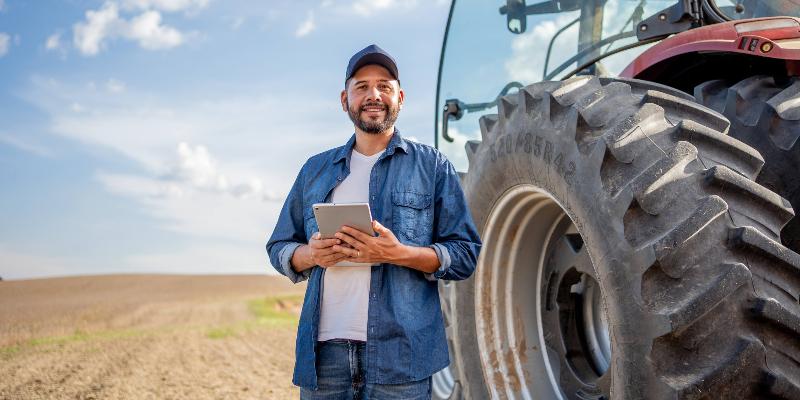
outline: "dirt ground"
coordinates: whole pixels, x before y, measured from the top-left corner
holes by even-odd
[[[298,399],[299,392],[291,383],[297,321],[305,285],[293,285],[284,277],[256,276],[113,275],[10,281],[0,281],[0,399]]]

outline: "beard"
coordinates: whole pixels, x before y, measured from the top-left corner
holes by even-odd
[[[368,134],[379,134],[384,132],[393,126],[398,117],[399,111],[399,107],[394,107],[381,103],[373,102],[364,104],[360,107],[354,107],[350,105],[348,100],[348,114],[350,119],[357,128]],[[375,121],[368,119],[361,119],[360,117],[361,113],[368,107],[375,107],[378,106],[382,106],[386,116],[381,120]]]

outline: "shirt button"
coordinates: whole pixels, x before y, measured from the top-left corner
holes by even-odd
[[[373,195],[372,198],[372,200],[375,200],[375,195]]]

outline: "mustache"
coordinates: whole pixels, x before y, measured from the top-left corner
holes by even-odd
[[[367,103],[361,106],[359,110],[360,111],[364,111],[369,107],[381,107],[384,111],[388,110],[388,105],[387,105],[383,103],[373,102],[371,103]]]

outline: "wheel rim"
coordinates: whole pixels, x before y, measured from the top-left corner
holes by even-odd
[[[435,399],[448,399],[452,394],[455,386],[455,382],[450,367],[447,367],[433,375],[432,380],[432,390]]]
[[[453,296],[454,289],[453,282],[445,280],[439,282],[439,292],[441,300],[442,312],[445,324],[445,330],[448,337],[448,345],[452,363],[432,376],[432,394],[434,399],[449,399],[452,395],[455,389],[455,383],[454,370],[450,368],[453,366],[453,355],[454,345],[452,341],[453,331],[453,321],[451,301],[451,296]]]
[[[480,356],[486,382],[492,397],[559,399],[569,397],[565,393],[601,394],[596,384],[610,366],[611,354],[610,337],[601,288],[582,238],[569,217],[554,198],[533,185],[518,185],[506,191],[492,207],[484,229],[484,245],[476,272],[476,318]]]
[[[606,372],[610,364],[611,356],[611,346],[607,319],[603,305],[602,298],[598,284],[596,280],[589,276],[584,275],[584,283],[586,290],[583,297],[584,302],[583,307],[584,333],[593,362],[601,375]]]

